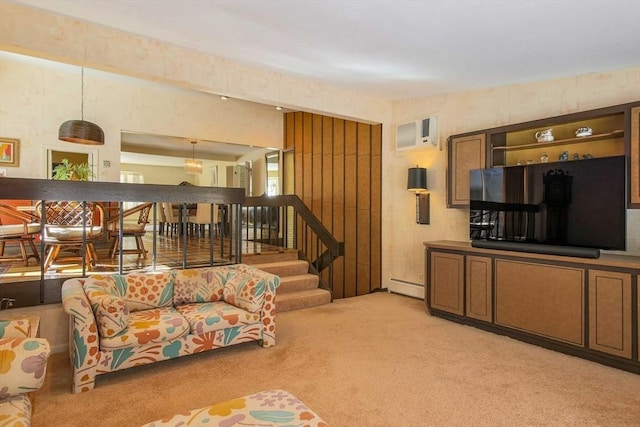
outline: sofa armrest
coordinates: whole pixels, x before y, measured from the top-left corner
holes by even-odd
[[[269,347],[275,345],[275,332],[276,334],[275,321],[276,308],[275,306],[276,290],[279,285],[280,281],[278,276],[249,265],[243,264],[237,264],[229,267],[234,270],[259,278],[263,281],[264,288],[260,291],[264,293],[259,311],[261,320],[263,326],[262,331],[263,338],[262,343],[263,347]],[[225,282],[225,292],[227,289],[227,285]],[[225,301],[227,299],[225,294]]]
[[[4,320],[0,319],[0,338],[25,338],[31,336],[31,322],[27,319],[23,319],[18,318],[14,319],[6,319]]]
[[[264,278],[266,282],[265,300],[260,313],[263,326],[263,347],[269,347],[275,345],[276,328],[275,324],[276,306],[275,302],[276,296],[276,290],[280,283],[279,276],[275,275],[257,269]]]
[[[96,320],[90,304],[82,286],[86,279],[74,278],[65,281],[62,286],[62,302],[64,310],[70,316],[69,333],[69,352],[74,372],[73,387],[73,392],[80,392],[93,387],[92,383],[83,388],[83,378],[95,378],[94,373],[102,355],[99,350],[99,338]]]
[[[14,396],[39,389],[42,385],[45,377],[47,362],[50,355],[50,347],[47,339],[37,338],[0,338],[0,398],[5,398],[10,396]]]

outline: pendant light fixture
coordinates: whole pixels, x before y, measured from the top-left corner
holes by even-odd
[[[84,120],[84,67],[81,67],[81,120],[70,120],[63,123],[59,129],[59,139],[63,141],[88,145],[104,145],[104,132],[98,125]]]
[[[191,174],[202,174],[202,161],[195,159],[195,145],[198,141],[191,141],[193,149],[192,159],[185,159],[185,172]]]

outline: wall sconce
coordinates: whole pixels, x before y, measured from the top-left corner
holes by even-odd
[[[415,168],[409,168],[408,173],[407,190],[415,192],[416,198],[416,224],[430,224],[430,206],[429,199],[430,195],[425,191],[428,189],[427,184],[427,168],[420,168],[416,166]]]

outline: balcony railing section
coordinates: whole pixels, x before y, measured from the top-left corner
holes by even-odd
[[[240,221],[241,207],[245,201],[244,189],[230,188],[74,181],[63,181],[17,178],[0,178],[0,200],[24,201],[22,209],[30,209],[41,221],[41,230],[47,230],[46,217],[58,208],[61,217],[68,219],[74,214],[73,224],[80,228],[76,230],[78,241],[76,247],[65,248],[77,251],[80,268],[62,275],[54,275],[45,268],[46,258],[45,239],[38,236],[40,251],[40,302],[29,296],[27,302],[22,301],[28,293],[23,291],[28,286],[22,286],[20,301],[16,301],[16,306],[33,305],[40,303],[59,302],[59,283],[61,277],[82,277],[97,271],[108,273],[122,273],[125,266],[123,260],[126,218],[116,218],[117,226],[112,223],[111,232],[118,233],[119,250],[118,261],[106,268],[102,266],[95,270],[91,264],[95,241],[91,240],[95,231],[91,229],[91,221],[99,220],[104,233],[108,233],[106,221],[125,211],[125,203],[153,204],[148,217],[149,222],[146,230],[152,237],[152,248],[147,248],[151,259],[151,270],[155,271],[159,263],[157,246],[162,205],[176,206],[179,238],[178,249],[182,251],[182,262],[169,267],[183,268],[208,265],[241,263],[241,232]],[[210,257],[206,261],[200,252],[198,259],[190,259],[187,253],[188,225],[188,206],[199,203],[216,204],[223,211],[225,228],[218,239],[208,239]],[[13,281],[11,286],[22,285],[35,286],[38,282],[25,276],[24,283]],[[89,212],[88,206],[99,205],[99,213]],[[4,296],[9,288],[4,286],[0,279],[0,290]],[[44,297],[46,292],[53,295],[53,299]],[[57,286],[45,286],[56,282]],[[50,202],[61,202],[56,205]]]

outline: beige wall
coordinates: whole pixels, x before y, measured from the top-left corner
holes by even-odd
[[[117,181],[119,170],[119,136],[122,129],[282,148],[282,118],[274,119],[270,113],[248,113],[240,103],[219,105],[212,96],[187,90],[192,89],[332,116],[383,124],[382,253],[383,287],[393,278],[423,283],[423,241],[438,239],[468,240],[467,210],[446,209],[446,136],[453,134],[640,99],[640,69],[581,76],[530,84],[506,86],[487,90],[392,102],[365,94],[210,57],[167,44],[45,13],[11,3],[0,2],[0,49],[92,67],[85,76],[85,118],[99,123],[106,132],[106,145],[99,148],[99,160],[112,160],[110,170],[100,170],[99,179]],[[78,115],[78,68],[58,64],[52,76],[34,64],[10,64],[0,57],[0,135],[20,138],[32,165],[44,165],[43,147],[50,146],[69,149],[70,145],[56,140],[58,124]],[[393,133],[394,123],[433,114],[438,116],[440,148],[395,155]],[[405,190],[407,169],[417,164],[428,168],[431,197],[431,225],[415,225],[415,197]],[[19,310],[39,312],[48,326],[41,331],[58,352],[65,350],[67,327],[60,305]],[[628,252],[640,253],[640,211],[629,211]],[[107,78],[98,69],[175,85],[158,91],[156,83]],[[10,171],[10,176],[41,177],[45,172],[23,167]]]
[[[442,239],[468,241],[468,209],[446,209],[446,178],[447,158],[446,139],[450,135],[484,129],[640,100],[640,67],[615,72],[588,74],[566,78],[526,84],[512,85],[482,90],[424,98],[407,99],[393,102],[393,123],[400,123],[420,117],[436,115],[438,119],[438,133],[439,145],[438,149],[426,148],[413,151],[396,153],[394,147],[394,139],[386,141],[383,152],[385,178],[383,191],[384,205],[396,207],[383,211],[384,235],[383,277],[387,280],[394,278],[420,283],[424,280],[422,242]],[[417,165],[428,168],[428,183],[431,201],[431,225],[416,225],[414,221],[415,209],[415,199],[412,193],[405,191],[408,167]],[[627,254],[640,254],[640,210],[627,210]]]
[[[282,113],[266,106],[230,100],[224,101],[213,95],[87,69],[84,78],[84,119],[100,124],[105,133],[105,146],[91,147],[59,141],[57,137],[58,128],[64,120],[80,118],[81,90],[81,76],[79,67],[0,52],[0,92],[2,99],[0,114],[0,135],[20,139],[21,163],[19,168],[8,168],[8,177],[46,177],[46,148],[64,151],[93,151],[97,179],[101,181],[119,181],[120,159],[120,135],[122,130],[266,147],[282,147],[283,122]],[[103,167],[103,160],[110,160],[110,168]]]
[[[211,186],[211,169],[214,165],[218,167],[218,186],[222,187],[226,186],[226,174],[223,173],[228,165],[235,165],[235,162],[222,162],[203,160],[203,171],[201,175],[187,174],[183,167],[167,166],[157,166],[134,164],[121,164],[121,171],[138,172],[144,175],[144,184],[173,185],[177,185],[182,182],[186,181],[199,186]]]

